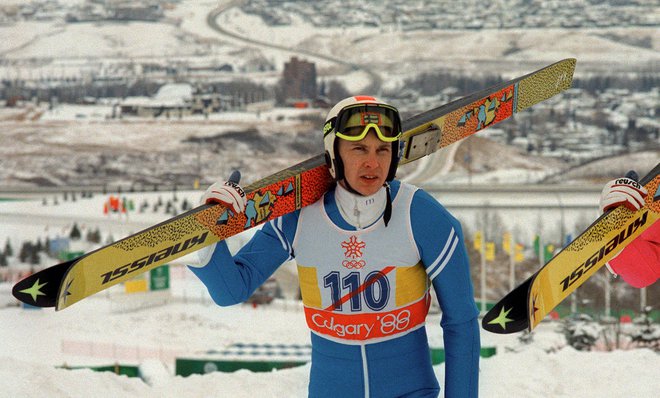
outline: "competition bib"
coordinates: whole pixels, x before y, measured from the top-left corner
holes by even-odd
[[[392,218],[386,228],[382,220],[365,229],[357,231],[344,230],[336,226],[327,215],[322,200],[301,210],[294,246],[307,324],[312,331],[327,338],[345,343],[354,343],[382,341],[402,335],[423,325],[430,304],[429,281],[413,238],[409,217],[409,210],[415,188],[406,184],[402,185],[393,203]]]

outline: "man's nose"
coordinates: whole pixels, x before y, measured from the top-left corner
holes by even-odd
[[[377,168],[379,164],[377,154],[374,152],[369,152],[366,157],[364,161],[364,166],[370,168]]]

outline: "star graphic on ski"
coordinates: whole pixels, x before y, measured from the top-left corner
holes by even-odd
[[[37,303],[37,298],[40,296],[45,296],[46,294],[41,291],[41,288],[47,284],[47,282],[42,283],[41,285],[39,279],[37,279],[33,285],[29,288],[21,290],[20,293],[24,293],[30,295],[35,303],[36,301]]]
[[[61,294],[60,299],[65,305],[66,303],[67,297],[71,295],[70,288],[73,281],[73,279],[66,284],[66,285]]]
[[[536,323],[536,315],[539,309],[539,307],[535,306],[538,304],[536,304],[538,300],[538,294],[534,294],[530,303],[531,304],[529,308],[529,319],[533,319]]]
[[[538,295],[535,294],[532,299],[531,307],[532,313],[532,317],[535,321],[537,312],[539,309],[537,306],[537,301]]]
[[[513,308],[511,308],[507,310],[505,310],[504,306],[503,306],[500,311],[499,315],[495,318],[487,323],[491,325],[497,324],[501,326],[503,330],[506,330],[506,324],[513,321],[513,319],[508,318],[508,314],[510,313]]]

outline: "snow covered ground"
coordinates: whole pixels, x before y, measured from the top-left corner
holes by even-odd
[[[179,264],[171,267],[171,288],[170,292],[125,294],[121,285],[98,294],[63,311],[21,309],[13,306],[0,309],[0,397],[52,397],[105,396],[186,397],[210,396],[251,397],[255,396],[278,397],[306,396],[309,366],[264,373],[256,373],[244,370],[229,374],[220,372],[184,377],[174,375],[174,359],[184,357],[203,358],[209,350],[222,350],[235,343],[309,344],[309,337],[300,303],[281,299],[269,306],[252,307],[245,305],[223,308],[213,305],[204,288],[186,268]],[[515,336],[501,336],[482,332],[483,347],[496,347],[497,354],[480,362],[480,390],[483,397],[655,397],[660,386],[656,370],[660,368],[660,355],[644,350],[584,353],[567,347],[555,324],[543,324],[535,331],[533,344],[523,346]],[[116,238],[168,217],[155,213],[103,216],[101,204],[104,197],[97,195],[93,198],[46,206],[38,199],[28,202],[0,202],[0,214],[3,218],[0,240],[46,234],[64,234],[71,226],[66,214],[75,211],[87,229],[100,225],[105,235],[111,233]],[[143,380],[87,370],[65,370],[57,367],[112,365],[139,365]],[[427,321],[432,347],[443,347],[438,314],[431,314]],[[11,283],[2,283],[0,287],[0,306],[13,303],[10,293]],[[179,192],[179,197],[195,203],[200,192]],[[160,193],[134,194],[137,203],[144,199],[154,200]],[[434,367],[439,380],[444,380],[444,364]],[[233,248],[247,237],[241,236],[232,243]]]
[[[127,397],[131,396],[170,397],[226,396],[231,397],[306,397],[309,366],[263,373],[241,370],[234,373],[212,373],[186,377],[174,376],[172,357],[203,357],[204,351],[221,349],[233,343],[284,343],[307,344],[309,339],[301,310],[291,303],[280,302],[268,307],[241,306],[220,309],[202,298],[203,291],[189,271],[182,269],[174,273],[172,303],[161,307],[131,311],[131,301],[141,301],[144,297],[121,297],[116,293],[91,298],[61,312],[7,308],[0,310],[0,338],[3,342],[0,352],[0,396],[7,397]],[[648,350],[585,353],[564,346],[563,339],[553,330],[557,325],[543,324],[536,330],[534,343],[523,347],[513,336],[498,336],[482,332],[482,346],[497,346],[497,355],[480,360],[480,397],[655,397],[660,387],[657,371],[660,367],[660,355]],[[145,380],[83,370],[63,370],[55,366],[111,365],[116,362],[125,365],[138,364]],[[432,346],[441,347],[441,331],[437,315],[428,318]],[[444,379],[444,364],[434,367],[440,381]]]

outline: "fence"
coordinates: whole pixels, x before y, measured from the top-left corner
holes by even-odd
[[[178,357],[186,353],[185,351],[173,349],[168,349],[161,346],[157,348],[140,346],[126,345],[111,343],[68,340],[61,341],[61,353],[83,357],[105,358],[120,361],[125,361],[137,363],[150,359],[157,359],[163,362],[171,363]]]

